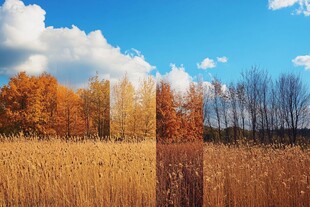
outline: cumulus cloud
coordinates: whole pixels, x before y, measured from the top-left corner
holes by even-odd
[[[213,59],[207,57],[203,60],[202,61],[201,63],[197,63],[197,68],[199,69],[203,69],[203,70],[211,68],[215,68],[217,65],[217,63],[226,63],[228,62],[228,58],[225,56],[221,56],[223,57],[217,57],[215,62]]]
[[[57,28],[45,26],[45,16],[46,12],[38,5],[25,5],[21,0],[6,0],[0,8],[0,74],[4,74],[11,75],[20,71],[25,71],[31,74],[38,74],[44,71],[48,72],[54,75],[61,81],[70,81],[74,85],[86,83],[89,77],[97,73],[102,77],[110,77],[112,82],[118,79],[127,72],[130,80],[136,82],[141,78],[150,73],[155,67],[148,63],[140,51],[133,49],[123,54],[119,47],[115,47],[109,44],[102,33],[98,30],[86,33],[73,24],[71,28]]]
[[[268,5],[269,9],[273,10],[277,10],[280,9],[297,5],[299,7],[291,14],[304,14],[305,16],[309,16],[310,14],[310,0],[269,0]]]
[[[188,91],[190,84],[192,83],[196,84],[197,82],[194,80],[198,77],[193,77],[188,73],[186,71],[184,66],[180,65],[179,67],[174,64],[170,63],[170,71],[163,75],[158,72],[156,74],[156,80],[158,84],[161,80],[164,80],[169,83],[170,83],[172,90],[176,91],[177,93],[184,94]],[[202,82],[204,90],[210,97],[208,98],[212,98],[214,95],[214,87],[212,83],[215,79],[210,73],[209,74],[211,81],[204,81]],[[223,93],[225,93],[229,90],[225,83],[221,83],[221,89]]]
[[[205,58],[201,63],[197,63],[197,67],[198,69],[202,69],[204,70],[210,68],[215,68],[216,66],[216,64],[214,60],[209,58]]]
[[[167,73],[163,75],[162,75],[159,73],[156,74],[156,77],[157,81],[164,80],[170,83],[172,89],[176,91],[181,93],[185,93],[188,89],[190,85],[190,84],[193,80],[192,76],[187,73],[183,65],[182,65],[179,67],[178,67],[174,64],[171,63],[170,66],[171,70]]]
[[[298,56],[291,61],[296,65],[294,66],[301,66],[305,68],[306,70],[310,70],[310,55],[305,55],[303,56]]]
[[[41,50],[42,48],[38,40],[40,36],[45,29],[45,24],[44,24],[46,12],[42,8],[37,5],[31,5],[25,6],[23,2],[18,0],[6,0],[0,8],[0,27],[1,31],[0,38],[1,45],[12,48],[20,49],[19,48],[31,50]]]
[[[228,62],[228,58],[224,56],[222,57],[217,57],[217,61],[219,62],[224,63]]]
[[[32,55],[25,61],[27,62],[21,63],[23,64],[17,66],[12,69],[15,71],[20,71],[18,72],[27,71],[31,71],[32,73],[39,74],[43,72],[44,72],[47,67],[48,60],[47,60],[46,56],[42,55]]]

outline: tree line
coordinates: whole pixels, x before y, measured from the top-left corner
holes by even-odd
[[[0,134],[17,134],[22,132],[26,136],[38,136],[43,138],[52,136],[67,137],[98,137],[102,140],[114,139],[114,140],[137,141],[147,138],[154,139],[158,142],[167,143],[183,142],[203,140],[207,141],[234,142],[245,138],[254,142],[269,143],[279,142],[284,143],[296,144],[299,139],[309,138],[310,114],[310,93],[300,76],[292,73],[282,74],[274,81],[267,72],[254,67],[241,74],[241,80],[225,86],[219,79],[214,78],[210,84],[200,81],[191,83],[187,91],[182,93],[172,89],[170,83],[165,80],[161,80],[156,83],[153,77],[147,77],[140,81],[138,85],[132,84],[126,75],[111,85],[109,80],[100,79],[98,75],[90,78],[87,86],[75,90],[61,84],[52,75],[45,73],[38,76],[31,76],[23,72],[11,77],[7,85],[0,88]]]
[[[110,80],[99,80],[98,74],[89,79],[88,87],[75,90],[60,84],[52,75],[45,73],[38,76],[30,76],[24,72],[21,72],[10,78],[9,83],[1,88],[0,93],[0,133],[8,135],[22,133],[26,136],[38,136],[43,138],[50,136],[70,137],[75,136],[83,136],[88,137],[96,135],[101,139],[104,139],[110,135]]]
[[[9,83],[1,88],[0,93],[0,134],[4,134],[9,135],[23,133],[24,136],[36,136],[44,138],[55,136],[70,138],[74,137],[85,138],[98,138],[101,140],[107,140],[114,139],[118,140],[135,141],[147,138],[155,138],[155,126],[156,119],[155,115],[156,93],[155,89],[156,85],[153,78],[147,77],[140,81],[139,86],[134,86],[128,79],[127,75],[115,82],[111,88],[109,80],[100,79],[98,75],[89,78],[87,87],[80,88],[74,90],[59,83],[56,78],[49,74],[45,73],[38,76],[30,76],[24,72],[22,72],[10,78]],[[110,87],[112,90],[110,94]]]
[[[214,78],[210,85],[205,86],[204,91],[204,139],[210,141],[233,142],[243,138],[251,139],[255,142],[266,143],[272,143],[276,141],[282,143],[297,144],[297,137],[304,138],[305,133],[300,133],[302,129],[306,130],[310,123],[310,94],[308,88],[302,81],[301,76],[291,73],[283,73],[274,81],[267,72],[256,67],[252,68],[242,73],[240,81],[225,86],[219,79]]]

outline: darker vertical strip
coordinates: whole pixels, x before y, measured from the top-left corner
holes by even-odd
[[[203,205],[203,136],[202,93],[202,86],[198,84],[192,84],[186,94],[180,100],[178,94],[172,91],[169,83],[162,81],[157,85],[156,94],[156,180],[156,206],[193,206],[198,207]]]

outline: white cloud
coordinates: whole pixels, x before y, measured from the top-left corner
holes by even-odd
[[[121,52],[119,47],[114,47],[108,43],[100,30],[93,31],[88,34],[74,25],[70,28],[57,28],[45,26],[45,16],[46,12],[38,5],[25,5],[21,0],[6,0],[0,8],[0,73],[10,75],[23,70],[31,74],[37,74],[46,71],[54,75],[61,81],[69,81],[74,85],[80,85],[87,82],[88,78],[98,73],[101,77],[107,77],[107,75],[114,81],[122,76],[127,72],[130,80],[136,82],[141,78],[150,73],[155,67],[148,63],[140,51],[134,49],[124,54]]]
[[[203,70],[211,68],[215,68],[216,67],[216,63],[213,59],[206,57],[201,63],[197,63],[197,68],[199,69],[203,69]],[[228,62],[228,58],[225,56],[221,56],[223,57],[217,57],[216,59],[217,63],[224,63]]]
[[[276,10],[296,5],[299,7],[291,14],[304,14],[305,16],[309,16],[310,14],[310,0],[269,0],[268,5],[269,9],[274,10]]]
[[[275,10],[287,7],[293,6],[295,4],[299,2],[299,0],[269,0],[269,9]]]
[[[303,56],[298,56],[291,61],[296,65],[294,66],[300,66],[305,67],[306,70],[310,70],[310,55],[305,55]]]
[[[224,63],[228,62],[228,58],[225,56],[221,57],[217,57],[217,61],[219,62]]]
[[[40,6],[34,5],[25,6],[23,2],[18,0],[6,0],[0,8],[0,30],[1,28],[0,40],[1,44],[8,47],[29,49],[31,50],[38,49],[41,47],[38,40],[45,28],[44,19],[45,21],[45,12]]]
[[[213,68],[216,67],[216,64],[213,59],[207,58],[205,58],[201,63],[197,63],[197,68],[200,69],[204,69],[204,70],[209,68]]]
[[[15,71],[23,72],[21,71],[31,71],[32,73],[39,74],[45,71],[48,62],[47,58],[43,55],[32,55],[26,60],[27,61],[21,64],[13,68]]]
[[[156,74],[156,80],[158,84],[161,80],[164,80],[168,82],[173,90],[180,94],[185,94],[188,90],[191,83],[197,84],[196,83],[198,82],[195,82],[195,77],[193,77],[189,74],[186,71],[183,65],[180,65],[180,67],[176,66],[176,65],[171,63],[170,66],[171,70],[165,74],[163,75],[158,72]],[[211,82],[207,81],[203,81],[202,83],[204,88],[204,92],[207,94],[212,95],[209,97],[212,97],[214,92],[214,87]],[[228,89],[226,85],[227,84],[221,83],[221,89],[223,93],[227,93]],[[209,72],[209,76],[213,82],[214,78]]]
[[[190,84],[193,80],[193,79],[185,70],[184,66],[182,65],[179,67],[178,67],[174,64],[171,63],[170,66],[171,70],[167,73],[165,75],[161,75],[161,74],[157,72],[156,75],[157,82],[158,81],[163,79],[170,83],[172,89],[176,91],[176,92],[185,93],[188,89],[190,85]]]

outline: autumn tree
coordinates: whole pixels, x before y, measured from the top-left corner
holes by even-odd
[[[141,112],[141,116],[142,124],[141,129],[144,137],[155,137],[156,129],[156,86],[155,82],[153,78],[149,76],[149,77],[144,79],[138,93],[140,94]]]
[[[80,88],[77,93],[80,98],[80,112],[84,125],[84,130],[85,128],[84,135],[88,136],[89,138],[92,133],[96,133],[92,131],[92,122],[91,117],[92,113],[91,106],[91,94],[89,89],[87,88]]]
[[[89,85],[90,99],[90,106],[92,113],[93,122],[97,129],[98,136],[99,136],[101,140],[105,138],[106,140],[110,135],[110,81],[108,80],[99,80],[99,76],[97,75],[91,78],[90,79]]]
[[[178,134],[177,118],[175,106],[175,102],[172,90],[170,84],[163,80],[162,79],[158,84],[156,90],[156,138],[157,142],[162,143],[171,143],[177,140]]]
[[[203,86],[201,81],[197,83],[191,83],[185,97],[184,107],[185,111],[184,117],[185,115],[186,119],[187,124],[185,138],[189,141],[202,141],[203,135]]]
[[[24,72],[10,78],[8,85],[3,86],[1,92],[2,112],[2,127],[7,130],[4,131],[9,131],[14,133],[22,131],[28,133],[30,129],[28,127],[28,122],[30,121],[28,117],[28,113],[27,112],[32,109],[28,109],[31,107],[31,100],[30,100],[32,92],[31,89],[31,84],[33,85],[30,77]]]
[[[55,88],[57,85],[56,79],[46,74],[44,74],[38,77],[32,76],[28,76],[25,72],[21,72],[10,79],[9,83],[1,89],[1,98],[4,128],[9,132],[15,133],[22,132],[26,135],[35,134],[39,134],[41,135],[53,133],[53,121],[56,105],[53,99],[56,97],[56,92]]]
[[[45,122],[44,125],[46,125],[45,129],[45,133],[49,135],[51,134],[55,134],[55,129],[54,131],[56,120],[57,100],[57,92],[58,82],[55,77],[47,73],[44,73],[39,76],[38,76],[36,85],[38,86],[39,93],[41,94],[40,98],[41,98],[40,102],[42,105],[42,112],[41,112],[44,117]]]
[[[57,134],[61,136],[65,136],[68,138],[72,136],[76,136],[84,134],[83,133],[83,123],[80,111],[81,103],[80,97],[72,90],[67,87],[60,85],[58,86],[57,95],[57,109],[56,128]]]
[[[133,139],[140,139],[141,129],[142,122],[141,117],[142,110],[141,107],[141,103],[139,99],[139,95],[136,92],[136,90],[134,90],[134,94],[132,106],[132,110],[127,111],[129,112],[128,132],[129,136]]]
[[[146,77],[140,81],[140,84],[135,87],[128,79],[127,74],[113,86],[112,101],[111,107],[112,109],[111,117],[112,116],[111,124],[112,128],[112,135],[119,140],[134,141],[140,141],[149,138],[155,137],[155,123],[156,119],[155,114],[156,105],[155,88],[155,83],[152,77]]]
[[[112,126],[113,130],[112,135],[119,138],[123,140],[128,139],[129,139],[130,133],[130,121],[131,121],[133,117],[132,117],[134,106],[134,99],[135,93],[134,86],[130,82],[126,74],[122,79],[117,82],[113,87],[112,102]]]

